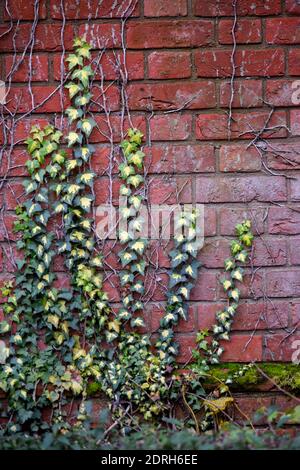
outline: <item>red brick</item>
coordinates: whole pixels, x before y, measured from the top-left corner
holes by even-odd
[[[290,143],[275,143],[269,148],[269,152],[267,152],[267,166],[272,169],[279,170],[296,170],[300,169],[300,142]]]
[[[292,322],[292,326],[299,326],[300,324],[300,303],[296,301],[292,303],[291,304],[291,312]]]
[[[21,55],[17,55],[15,59],[14,57],[10,55],[4,57],[5,68],[5,72],[7,79],[9,74],[13,82],[28,82],[30,73],[29,69],[30,63],[29,57],[27,55],[20,63]],[[38,81],[48,81],[48,56],[39,54],[40,55],[33,55],[32,57],[31,66],[32,70],[31,79],[33,82]],[[15,69],[16,65],[20,62],[19,66]],[[12,70],[16,70],[11,73]]]
[[[275,15],[281,13],[281,4],[280,0],[255,0],[251,2],[247,0],[239,0],[237,3],[237,14],[241,16],[255,15],[260,16]],[[233,16],[233,9],[232,2],[225,0],[194,0],[194,14],[201,16]]]
[[[271,297],[300,297],[300,271],[294,270],[284,271],[272,271],[268,272],[266,276],[267,288],[268,295]]]
[[[4,12],[3,16],[5,20],[33,20],[36,14],[35,11],[35,2],[33,1],[27,2],[23,0],[8,0],[6,3],[7,7],[3,5],[3,12]],[[46,6],[46,0],[38,0],[38,19],[45,19],[47,15]]]
[[[176,337],[176,341],[179,345],[179,353],[177,357],[177,362],[180,363],[185,364],[183,363],[191,362],[192,358],[192,351],[197,348],[196,347],[196,340],[195,335],[191,336],[185,335],[181,335]]]
[[[58,51],[62,50],[61,37],[62,24],[58,23],[52,24],[42,23],[37,25],[35,34],[34,51]],[[22,23],[18,27],[15,24],[10,31],[1,38],[0,51],[5,52],[14,52],[14,39],[15,41],[16,51],[23,52],[29,43],[31,32],[31,23]],[[67,24],[64,29],[64,45],[66,50],[72,49],[73,45],[74,32],[72,24]],[[8,31],[8,26],[0,26],[0,35]]]
[[[175,21],[166,20],[153,23],[152,21],[134,22],[127,23],[127,47],[136,49],[161,48],[168,47],[172,48],[183,47],[194,47],[212,44],[213,38],[213,25],[211,21],[205,20],[181,20]]]
[[[261,23],[261,19],[238,19],[236,24],[235,33],[235,40],[237,44],[243,44],[260,43],[262,39]],[[229,19],[224,19],[219,21],[218,33],[219,35],[219,44],[233,44],[232,30],[233,28],[233,20]]]
[[[171,145],[155,146],[143,149],[146,153],[146,165],[150,173],[190,173],[215,172],[215,164],[214,147],[211,145]]]
[[[235,209],[227,208],[222,208],[220,211],[220,235],[235,235],[235,226],[242,221],[247,219],[251,220],[253,233],[256,234],[260,234],[264,233],[264,221],[266,214],[266,209],[259,207],[248,208],[243,209],[239,208]]]
[[[263,102],[263,92],[262,81],[256,80],[246,79],[248,80],[235,80],[233,86],[233,99],[231,105],[235,108],[243,108],[258,107],[262,106]],[[220,85],[220,103],[221,107],[229,107],[231,100],[231,93],[232,87],[230,82],[222,82]]]
[[[120,77],[120,65],[123,72],[124,57],[123,52],[117,50],[113,52],[108,50],[101,57],[98,68],[94,66],[96,62],[98,65],[98,54],[93,52],[92,57],[95,62],[92,65],[96,73],[95,76],[95,80],[101,80],[100,66],[101,66],[104,80],[114,80]],[[144,78],[144,56],[142,51],[127,51],[126,56],[126,64],[129,80],[138,80]],[[56,53],[53,57],[53,79],[60,81],[61,77],[61,55]],[[67,70],[66,63],[65,64],[65,71]]]
[[[152,140],[156,141],[173,140],[184,140],[188,139],[191,135],[192,129],[192,115],[173,113],[168,115],[156,115],[151,119],[150,124],[151,136]]]
[[[144,15],[147,17],[152,17],[175,16],[187,16],[187,0],[164,0],[163,2],[160,0],[147,0],[144,5]]]
[[[14,128],[13,139],[14,144],[15,144],[19,143],[27,138],[29,134],[32,127],[32,126],[37,125],[41,128],[49,124],[48,120],[44,118],[35,118],[29,117],[31,118],[22,118],[22,120],[19,120]]]
[[[106,117],[99,115],[94,115],[95,120],[97,124],[90,137],[90,142],[98,143],[108,142],[110,138],[110,130],[107,121]],[[110,117],[110,123],[113,133],[112,137],[114,142],[118,142],[122,139],[121,132],[122,125],[120,116],[114,115]],[[135,128],[139,128],[144,135],[146,134],[146,125],[144,116],[132,116],[132,122]],[[123,128],[124,128],[124,133],[131,125],[126,117]]]
[[[26,170],[25,164],[29,157],[25,150],[17,149],[12,149],[12,152],[10,148],[3,151],[2,160],[0,166],[0,176],[3,176],[7,174],[7,172],[10,177],[15,176],[23,176],[28,175],[27,168]]]
[[[184,108],[187,109],[202,109],[215,107],[216,103],[215,88],[213,81],[205,82],[194,82],[190,83],[180,82],[176,82],[160,84],[130,84],[127,89],[129,107],[133,110],[175,110]]]
[[[15,210],[16,206],[21,203],[24,202],[25,198],[25,196],[24,198],[25,192],[24,187],[21,181],[17,180],[18,181],[8,181],[10,182],[5,185],[4,197],[6,210]]]
[[[20,238],[20,234],[18,234],[13,230],[14,226],[14,224],[17,219],[16,215],[13,213],[4,213],[0,226],[0,241],[7,240],[7,238],[12,241],[16,240]]]
[[[178,51],[174,52],[168,51],[153,51],[148,57],[149,79],[163,79],[182,78],[186,78],[190,77],[192,72],[191,65],[191,60],[189,52],[184,52]]]
[[[108,23],[86,23],[79,26],[79,36],[85,36],[87,41],[92,45],[93,49],[99,49],[106,48],[121,47],[122,42],[121,37],[121,27],[119,23],[114,24]]]
[[[233,113],[232,117],[233,119],[231,127],[231,138],[249,139],[254,137],[254,132],[266,128],[265,132],[262,133],[262,137],[274,138],[277,137],[285,137],[287,132],[286,129],[286,113],[283,111],[276,111],[269,120],[270,114],[263,111],[261,112]],[[196,124],[196,138],[202,140],[223,140],[227,139],[229,134],[228,127],[228,114],[202,114],[197,117]]]
[[[212,236],[216,235],[217,231],[217,213],[215,208],[206,206],[204,208],[204,235],[205,237]]]
[[[288,71],[289,75],[299,76],[300,74],[300,49],[290,49],[288,52]],[[299,4],[299,8],[300,10],[300,6]]]
[[[290,258],[291,264],[296,265],[300,265],[300,238],[289,238],[290,256]]]
[[[30,91],[28,87],[16,87],[11,89],[7,96],[8,108],[11,112],[24,113],[30,112],[34,108],[33,112],[43,113],[43,112],[47,113],[60,112],[61,110],[60,94],[56,87],[51,85],[47,86],[36,86],[32,87],[32,92],[34,100],[32,104]],[[67,105],[68,101],[64,95],[64,101]]]
[[[266,41],[270,44],[300,44],[300,18],[273,18],[266,20]]]
[[[191,204],[192,200],[191,178],[185,177],[175,177],[169,175],[165,177],[152,177],[149,186],[149,199],[151,204],[176,204],[176,202]],[[178,202],[177,199],[177,194],[178,196]]]
[[[201,303],[196,305],[192,305],[191,309],[193,309],[196,316],[196,320],[197,330],[210,329],[216,320],[216,313],[221,310],[224,304],[220,303],[205,303],[201,302]]]
[[[270,105],[277,106],[299,106],[300,102],[300,81],[290,80],[268,80],[266,83],[266,100]]]
[[[93,98],[93,103],[91,103],[90,110],[93,112],[103,112],[105,105],[108,111],[115,111],[119,110],[120,106],[120,92],[119,87],[115,85],[111,85],[108,87],[102,87],[98,84],[95,83],[91,90]],[[105,101],[103,100],[105,96]]]
[[[290,180],[291,196],[291,200],[296,201],[300,201],[300,178],[295,175],[291,181]]]
[[[232,145],[222,145],[220,149],[219,155],[219,159],[220,171],[225,172],[247,172],[260,171],[262,166],[261,157],[255,147],[251,146],[251,148],[244,144],[238,144]]]
[[[295,361],[300,359],[299,349],[300,350],[300,333],[294,333],[293,335],[289,335],[286,333],[277,333],[264,336],[264,344],[265,348],[264,355],[264,360],[269,361],[273,361],[292,362],[294,358]]]
[[[106,18],[120,18],[123,16],[138,16],[140,8],[139,2],[133,2],[130,0],[126,0],[121,2],[117,2],[114,0],[103,0],[99,2],[99,0],[89,0],[87,3],[86,0],[76,0],[76,2],[69,0],[64,0],[63,4],[65,19],[77,20],[88,19],[88,20]],[[61,2],[60,0],[51,0],[50,9],[51,18],[58,19],[62,19]],[[132,6],[135,4],[134,10],[132,12]]]
[[[225,350],[221,358],[221,362],[228,362],[232,361],[239,362],[245,362],[262,361],[262,356],[263,350],[262,348],[263,344],[261,335],[232,335],[229,342],[223,341],[222,344]]]
[[[290,112],[291,131],[291,134],[294,136],[300,135],[300,110],[298,109],[292,109]]]
[[[250,49],[239,50],[236,51],[234,60],[235,64],[235,76],[242,77],[246,77],[261,76],[265,77],[274,76],[280,76],[284,75],[285,67],[284,51],[281,49],[264,50]],[[198,77],[229,77],[232,75],[231,50],[208,50],[202,51],[195,52],[195,61]]]
[[[239,305],[232,326],[233,330],[245,330],[249,331],[287,328],[289,324],[289,303],[284,301],[266,302],[246,302],[242,301]]]
[[[270,234],[289,235],[300,234],[300,209],[296,207],[292,211],[292,208],[286,207],[270,207],[268,214],[268,229]]]
[[[300,14],[300,5],[298,1],[299,0],[286,0],[285,3],[285,8],[286,12],[297,15]]]
[[[111,149],[112,148],[108,145],[97,145],[93,147],[95,147],[95,151],[92,158],[91,163],[93,171],[98,175],[102,175],[108,171],[109,169]],[[112,162],[112,173],[114,173],[118,172],[118,170],[115,165],[113,161]]]
[[[200,275],[198,277],[194,287],[191,293],[191,301],[213,301],[217,300],[217,295],[218,283],[216,273],[202,270]]]
[[[260,202],[265,201],[285,201],[287,197],[286,181],[284,177],[278,176],[251,176],[237,177],[233,176],[221,177],[206,177],[198,176],[196,183],[196,202],[203,203],[241,202],[242,203],[251,202],[255,200]]]

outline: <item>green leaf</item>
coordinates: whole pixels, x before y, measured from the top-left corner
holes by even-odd
[[[132,288],[131,286],[131,291],[136,292],[140,294],[143,294],[144,292],[144,286],[142,281],[140,280],[136,281],[138,282],[133,283]]]
[[[188,255],[177,250],[174,250],[170,252],[171,262],[171,267],[174,268],[187,261],[188,259]]]
[[[127,266],[128,264],[137,259],[137,255],[134,252],[125,250],[118,253],[120,259],[123,267]]]
[[[82,135],[77,133],[73,131],[72,131],[67,135],[68,147],[69,147],[73,146],[76,142],[77,143],[81,144],[82,140]]]
[[[83,87],[80,85],[73,82],[69,82],[65,87],[66,88],[69,90],[69,95],[71,100],[76,94],[83,90]]]
[[[130,324],[132,328],[137,327],[144,327],[145,325],[144,320],[140,317],[135,317],[137,318],[132,318]]]
[[[120,173],[122,179],[128,179],[130,175],[134,175],[135,173],[134,167],[130,165],[125,164],[127,163],[123,163],[119,165],[119,169]]]
[[[81,96],[76,97],[75,101],[75,105],[78,106],[85,106],[90,102],[92,95],[90,93],[86,93]]]
[[[73,54],[69,54],[66,60],[68,63],[68,69],[71,70],[78,65],[81,66],[83,66],[83,58],[80,56]]]
[[[84,119],[78,122],[77,127],[82,130],[87,137],[89,137],[93,129],[96,125],[96,122],[92,119],[88,118],[90,119]]]
[[[193,278],[193,279],[197,279],[198,269],[201,264],[201,263],[197,261],[193,261],[191,264],[187,264],[182,270],[182,274],[187,275]]]
[[[66,109],[65,113],[66,113],[68,117],[70,122],[72,123],[74,120],[79,119],[83,116],[83,112],[81,109],[73,108],[75,107],[70,107]]]
[[[9,332],[11,328],[8,322],[6,321],[1,321],[0,324],[0,334],[3,334]]]
[[[36,182],[35,181],[25,180],[23,183],[24,188],[27,195],[36,190],[38,186]]]
[[[142,169],[143,167],[143,160],[145,156],[145,155],[141,150],[129,155],[127,159],[130,164],[133,164],[138,167],[136,168]]]
[[[144,182],[144,178],[140,175],[136,174],[138,175],[134,175],[130,176],[127,180],[127,183],[135,188],[137,188],[140,184]]]
[[[93,172],[86,172],[82,174],[81,174],[79,178],[79,181],[91,187],[93,184],[93,182],[95,175]]]
[[[143,254],[146,247],[146,241],[142,239],[138,239],[131,242],[130,242],[129,246],[136,252],[140,255],[142,255]]]
[[[125,285],[130,283],[130,284],[134,281],[134,277],[133,274],[127,271],[121,271],[120,276],[120,278],[121,286],[125,286]]]
[[[31,139],[33,138],[29,138],[25,140],[25,142],[27,145],[27,149],[28,153],[32,154],[34,151],[35,150],[40,148],[40,142],[37,140]]]
[[[93,196],[87,195],[75,199],[76,204],[80,206],[85,212],[89,212],[90,211],[93,200],[94,199]]]
[[[132,264],[130,268],[132,273],[138,273],[142,275],[144,275],[146,267],[146,261],[144,260],[140,260],[139,262]]]

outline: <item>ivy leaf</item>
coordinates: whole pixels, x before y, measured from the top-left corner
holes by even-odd
[[[169,288],[172,288],[176,285],[182,282],[188,281],[187,280],[187,278],[179,273],[173,272],[170,277],[169,280]]]
[[[92,172],[86,172],[82,174],[81,174],[79,178],[79,181],[91,187],[93,183],[93,178],[94,180],[95,174]]]
[[[133,164],[138,167],[136,168],[142,169],[143,167],[143,160],[145,156],[145,155],[142,151],[138,151],[134,153],[129,155],[127,159],[129,163]]]
[[[29,138],[25,140],[25,142],[27,145],[27,150],[29,154],[32,154],[35,150],[40,148],[40,142],[37,140],[31,139],[33,138]]]
[[[142,255],[143,254],[146,247],[146,241],[141,239],[137,239],[139,240],[132,241],[129,245],[132,249],[140,255]]]
[[[41,213],[41,214],[37,216],[36,220],[43,225],[46,226],[50,217],[50,212],[47,210]]]
[[[134,128],[133,129],[129,129],[127,134],[130,139],[130,142],[134,143],[138,145],[141,145],[142,140],[143,136],[143,133],[138,130],[139,129]]]
[[[130,268],[132,273],[136,273],[136,272],[142,275],[144,275],[146,267],[146,262],[143,260],[141,260],[137,263],[132,264]]]
[[[137,281],[137,282],[132,285],[131,290],[131,291],[136,292],[140,294],[143,294],[144,292],[144,286],[142,281],[140,280]]]
[[[171,323],[175,324],[177,322],[178,318],[178,316],[173,312],[167,312],[164,316],[161,321],[161,326],[164,327],[168,327],[170,323],[173,324]]]
[[[132,319],[131,320],[130,324],[132,328],[136,327],[144,327],[145,325],[144,321],[141,317],[137,317]]]
[[[225,291],[227,291],[231,288],[233,287],[232,281],[227,279],[225,279],[221,281],[222,284]]]
[[[120,319],[125,320],[125,321],[130,319],[131,318],[131,314],[128,309],[121,308],[118,313],[119,320]]]
[[[129,283],[131,284],[134,280],[134,275],[127,271],[122,271],[120,274],[120,278],[121,286],[124,286]]]
[[[10,331],[11,328],[8,322],[4,320],[0,322],[0,334],[4,334]]]
[[[134,302],[132,306],[132,308],[131,306],[133,312],[140,310],[144,309],[143,308],[143,303],[140,301],[138,300]]]
[[[118,336],[118,333],[117,333],[113,331],[106,331],[105,333],[106,337],[106,341],[109,343],[113,342]]]
[[[235,265],[235,263],[233,259],[231,258],[227,258],[229,259],[226,259],[224,263],[225,269],[226,271],[230,271],[230,270],[234,269]]]
[[[242,252],[242,247],[240,243],[235,240],[231,242],[231,252],[233,256],[240,252],[241,250]]]
[[[75,169],[77,167],[78,161],[75,159],[70,159],[72,160],[67,160],[66,165],[66,169],[68,173]]]
[[[38,186],[36,182],[35,181],[25,180],[23,183],[24,188],[27,195],[36,190]]]
[[[77,143],[81,144],[82,140],[82,135],[77,133],[73,131],[72,131],[67,135],[68,147],[69,147],[73,146],[76,142]]]
[[[91,208],[92,203],[94,199],[93,196],[85,195],[86,196],[79,197],[79,198],[75,200],[76,204],[80,206],[85,212],[89,212]]]
[[[118,253],[120,259],[123,267],[127,266],[128,264],[137,259],[137,255],[134,252],[125,250]]]
[[[76,49],[77,54],[84,58],[89,59],[90,59],[91,55],[90,52],[91,46],[87,42],[83,42],[81,46]]]
[[[124,196],[128,196],[127,197],[131,195],[131,189],[128,187],[124,185],[121,185],[120,190],[120,195]]]
[[[91,261],[91,266],[98,267],[102,267],[103,265],[103,261],[101,256],[99,254],[98,256],[94,256]]]
[[[239,252],[239,253],[235,255],[235,259],[240,262],[245,263],[247,262],[248,258],[248,253],[246,251],[243,251]]]
[[[83,112],[81,109],[73,108],[75,107],[70,107],[66,109],[65,113],[66,113],[68,117],[70,122],[72,123],[74,120],[79,119],[83,116]]]
[[[235,279],[240,282],[244,281],[243,280],[243,273],[244,273],[243,269],[239,268],[235,269],[231,274],[231,276],[234,280]]]
[[[228,295],[230,295],[228,296],[237,302],[239,301],[239,299],[240,293],[238,289],[232,289],[233,290],[230,290]]]
[[[190,295],[190,291],[193,287],[193,284],[189,283],[184,286],[181,286],[176,293],[183,296],[186,300],[188,300]]]
[[[188,275],[194,279],[197,279],[197,271],[201,263],[197,261],[193,261],[192,263],[185,266],[184,267],[182,271],[182,274]]]
[[[252,233],[250,232],[248,232],[246,233],[240,237],[241,242],[246,246],[249,247],[252,245],[253,239],[254,238]]]
[[[135,210],[138,211],[140,208],[142,200],[142,197],[140,196],[134,195],[129,198],[129,203],[132,204]]]
[[[46,188],[41,188],[39,192],[36,196],[36,200],[37,202],[46,203],[48,202],[48,189]]]
[[[140,175],[131,175],[127,180],[128,184],[132,186],[136,189],[144,180],[144,178]]]
[[[69,90],[69,95],[71,100],[76,94],[83,90],[83,87],[80,85],[73,82],[69,82],[65,87],[66,88]]]
[[[75,157],[78,158],[80,157],[81,158],[86,162],[87,162],[94,151],[94,147],[91,145],[85,145],[75,150]]]
[[[68,69],[71,70],[75,67],[79,65],[79,66],[83,66],[83,58],[80,56],[73,54],[69,54],[66,60],[68,63]]]
[[[80,121],[79,121],[77,125],[77,127],[83,131],[87,137],[89,137],[93,129],[96,125],[96,122],[92,119],[84,119]]]
[[[64,204],[59,201],[54,204],[54,213],[57,214],[63,213],[67,211],[67,207],[66,204]]]
[[[134,175],[135,173],[134,167],[130,165],[125,164],[127,163],[123,163],[119,165],[119,169],[120,173],[122,179],[127,179],[130,175]]]
[[[90,102],[92,95],[90,93],[86,93],[81,96],[76,97],[75,102],[75,106],[85,106]]]
[[[194,257],[195,258],[197,257],[198,251],[197,245],[196,243],[188,242],[184,244],[182,248],[184,252],[185,252]]]
[[[170,252],[171,262],[171,267],[174,268],[175,268],[181,264],[188,260],[188,255],[177,250],[174,250]]]

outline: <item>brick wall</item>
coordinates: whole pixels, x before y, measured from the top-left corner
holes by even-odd
[[[122,96],[118,71],[114,66],[115,52],[122,58],[125,47],[128,73],[127,95],[132,120],[146,135],[145,146],[149,171],[149,198],[151,203],[205,203],[205,245],[199,256],[203,266],[192,295],[189,320],[178,325],[178,338],[181,344],[180,361],[188,361],[197,329],[210,327],[224,296],[218,281],[236,223],[247,217],[251,219],[256,237],[251,266],[247,268],[246,286],[242,287],[242,300],[233,328],[232,340],[226,344],[225,361],[291,361],[293,340],[300,339],[300,170],[300,113],[297,78],[300,73],[300,2],[295,0],[237,0],[235,37],[232,33],[235,14],[230,0],[138,0],[123,30],[121,17],[131,4],[129,0],[63,1],[64,16],[60,0],[39,0],[38,18],[34,22],[34,1],[8,0],[8,10],[2,1],[0,30],[1,76],[10,88],[6,107],[1,118],[3,153],[0,169],[1,184],[0,257],[1,282],[13,276],[14,267],[13,258],[19,257],[14,245],[16,235],[12,231],[15,207],[23,198],[22,181],[26,174],[24,163],[26,159],[23,143],[33,123],[61,123],[60,114],[68,100],[59,90],[61,78],[61,54],[71,50],[74,36],[83,34],[93,43],[95,55],[105,46],[101,62],[105,78],[107,100],[115,144],[120,138]],[[109,202],[110,178],[107,170],[110,147],[105,136],[107,128],[105,117],[96,107],[95,118],[99,126],[90,138],[96,147],[92,166],[98,176],[95,184],[96,204]],[[170,245],[153,248],[153,259],[159,266],[149,284],[150,302],[145,313],[148,331],[156,331],[161,316]],[[114,302],[121,300],[114,274],[104,283]],[[104,246],[110,266],[118,268],[116,255],[119,247]],[[117,200],[118,184],[116,165],[112,170],[112,196]],[[67,273],[59,272],[58,285],[68,282]],[[62,264],[58,258],[55,269],[61,272]],[[103,99],[95,92],[96,101]]]

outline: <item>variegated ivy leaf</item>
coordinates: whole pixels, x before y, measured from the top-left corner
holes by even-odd
[[[143,136],[143,133],[138,130],[139,129],[134,128],[133,129],[129,129],[127,134],[130,139],[130,142],[134,143],[138,145],[141,145],[142,140]]]
[[[222,340],[229,341],[230,338],[228,332],[224,332],[220,334],[219,338]]]
[[[5,342],[1,340],[0,343],[0,364],[5,364],[7,358],[9,357],[10,353],[10,349],[7,347]]]
[[[55,214],[59,214],[65,212],[66,212],[67,208],[66,204],[64,204],[59,201],[55,203],[54,208],[54,212]]]
[[[135,173],[134,167],[125,163],[121,163],[119,166],[119,168],[120,174],[122,179],[127,179],[130,175],[134,175]]]
[[[144,292],[144,287],[142,281],[139,280],[133,284],[131,288],[132,291],[135,292],[140,293],[138,294],[143,294]]]
[[[55,178],[61,170],[61,169],[60,165],[56,164],[51,164],[46,167],[46,170],[51,177],[51,178]]]
[[[130,268],[132,273],[136,273],[136,272],[142,275],[145,273],[146,266],[146,262],[143,260],[141,260],[137,263],[132,264]]]
[[[175,250],[174,250],[170,252],[170,256],[172,260],[171,263],[171,267],[174,268],[175,268],[181,264],[188,260],[188,255],[179,251]]]
[[[146,241],[141,239],[139,239],[130,243],[130,247],[139,254],[142,255],[146,247]]]
[[[233,287],[232,281],[227,279],[225,279],[221,281],[222,284],[225,291],[227,291],[231,288]]]
[[[135,195],[130,197],[129,198],[129,203],[132,204],[135,210],[139,210],[141,205],[142,199],[142,197],[140,196]]]
[[[58,248],[58,253],[60,254],[68,251],[69,253],[71,250],[71,246],[69,242],[67,241],[63,241],[59,243]]]
[[[77,195],[81,188],[81,186],[77,184],[69,184],[71,185],[66,185],[65,188],[67,192],[68,195],[72,195],[74,197],[76,195]]]
[[[83,131],[87,137],[89,137],[93,129],[96,125],[96,122],[92,119],[84,119],[80,121],[79,121],[77,125],[77,127]]]
[[[125,307],[128,307],[129,306],[132,301],[133,303],[133,296],[130,294],[126,296],[123,299],[123,303]]]
[[[129,163],[134,164],[137,168],[142,169],[143,167],[143,160],[145,156],[145,155],[141,150],[129,155],[127,159]]]
[[[70,236],[70,240],[76,242],[82,242],[85,238],[85,233],[78,230],[75,230],[71,232]]]
[[[38,244],[36,250],[37,256],[40,258],[42,258],[44,251],[44,246],[40,244]]]
[[[182,271],[182,274],[188,275],[194,279],[197,279],[197,271],[201,263],[197,261],[193,261],[192,263],[185,266],[184,267]]]
[[[120,209],[120,213],[121,215],[124,219],[128,219],[130,216],[134,215],[134,213],[132,209],[127,207],[123,207]]]
[[[91,261],[91,265],[95,267],[102,267],[103,265],[103,261],[101,256],[99,255],[95,256],[94,256]]]
[[[57,143],[58,145],[63,134],[61,131],[57,130],[56,130],[51,137],[51,140]]]
[[[177,247],[178,246],[184,242],[186,241],[186,239],[182,233],[178,233],[180,234],[175,235],[174,239],[176,243]]]
[[[246,246],[249,247],[252,245],[253,239],[254,238],[252,233],[250,232],[248,232],[244,234],[240,237],[241,242]]]
[[[48,189],[46,188],[41,188],[35,199],[36,199],[37,202],[47,203],[48,201]]]
[[[77,94],[84,89],[83,88],[81,85],[71,82],[64,86],[69,90],[69,96],[71,100],[76,94]]]
[[[74,146],[73,145],[76,143],[81,143],[82,141],[82,135],[77,133],[73,131],[72,131],[67,135],[68,147]]]
[[[50,217],[50,213],[48,210],[41,213],[41,214],[37,216],[36,220],[43,225],[46,226]]]
[[[131,284],[134,280],[134,275],[127,271],[122,271],[120,274],[120,278],[121,286],[124,286],[129,283]]]
[[[123,267],[127,266],[128,264],[137,259],[137,255],[133,252],[124,250],[126,251],[122,251],[118,254],[121,261]]]
[[[187,240],[191,241],[195,239],[196,235],[196,231],[193,227],[189,227],[187,233]]]
[[[193,284],[189,283],[184,286],[181,286],[176,293],[183,296],[186,300],[188,300],[190,295],[190,291],[193,287]]]
[[[94,248],[95,243],[93,238],[88,238],[84,243],[85,248],[86,248],[90,251],[92,251]],[[94,278],[94,282],[95,284],[95,280]]]
[[[79,198],[78,197],[78,201],[76,200],[77,203],[84,211],[89,212],[91,208],[92,200],[93,202],[93,198],[94,197],[90,196],[85,195],[87,196],[83,196]]]
[[[134,232],[142,232],[143,228],[143,224],[144,222],[143,218],[140,217],[130,221],[129,225],[129,229]]]
[[[34,203],[31,201],[25,201],[27,202],[23,205],[27,208],[27,210],[29,217],[30,217],[35,214],[42,211],[42,207],[38,203]]]
[[[168,326],[169,323],[174,323],[176,322],[178,318],[176,314],[173,313],[175,312],[167,312],[162,319],[161,324],[162,322],[162,326]]]
[[[83,116],[83,112],[81,109],[73,108],[75,107],[70,107],[66,109],[65,113],[66,113],[68,117],[70,122],[72,122],[77,119],[79,119]]]
[[[88,59],[92,58],[91,57],[90,51],[91,47],[91,45],[86,42],[82,42],[81,46],[76,49],[76,53],[82,57]]]
[[[235,259],[240,262],[242,263],[246,263],[248,259],[248,253],[246,251],[243,251],[239,252],[239,253],[235,255]]]
[[[79,65],[79,66],[83,66],[83,59],[81,56],[74,54],[69,54],[66,60],[68,63],[68,69],[71,70],[75,67]]]
[[[109,343],[113,342],[118,336],[118,333],[117,333],[113,331],[106,331],[105,333],[106,337],[106,341]]]
[[[172,288],[176,285],[182,282],[184,282],[188,279],[186,277],[178,273],[174,272],[173,272],[170,277],[169,282],[169,287]]]
[[[89,171],[84,173],[79,176],[79,181],[91,187],[93,183],[93,178],[94,180],[95,175],[94,173]]]
[[[231,242],[231,252],[233,256],[240,252],[241,250],[242,252],[242,245],[238,242],[234,240],[234,241]]]
[[[228,306],[226,310],[227,310],[227,311],[230,315],[232,317],[235,315],[237,307],[238,307],[238,304],[230,304],[232,305]]]
[[[235,265],[235,263],[233,259],[231,258],[227,258],[229,259],[226,259],[224,263],[225,269],[226,271],[230,271],[230,270],[234,269]]]
[[[48,155],[54,151],[58,148],[58,146],[56,142],[45,142],[40,150],[40,154],[42,154],[44,156]]]
[[[187,227],[191,224],[189,222],[183,213],[176,221],[175,226],[176,228]]]
[[[237,289],[232,289],[231,291],[230,289],[228,296],[229,294],[229,297],[236,301],[237,302],[238,302],[240,294],[239,290]]]
[[[38,186],[36,182],[35,181],[25,180],[23,183],[23,185],[25,189],[26,194],[29,194],[37,189]]]
[[[198,246],[197,243],[189,242],[188,242],[184,244],[182,249],[183,249],[184,252],[187,253],[195,258],[197,257],[198,250]]]
[[[226,311],[222,311],[218,312],[216,316],[217,320],[223,323],[227,321],[230,317],[229,313],[225,310]]]
[[[54,253],[53,251],[48,251],[46,252],[45,252],[43,257],[43,261],[46,267],[48,268],[52,260]]]
[[[35,150],[40,148],[40,142],[37,140],[31,139],[33,138],[29,138],[25,140],[25,142],[27,145],[27,150],[29,154],[32,154]]]
[[[182,297],[178,295],[169,292],[168,294],[167,292],[167,297],[170,304],[172,304],[181,303],[182,301]]]
[[[120,230],[119,233],[119,239],[122,244],[127,242],[131,239],[132,239],[130,235],[130,233],[125,230]]]
[[[45,271],[45,267],[43,263],[42,262],[38,264],[36,268],[36,270],[38,274],[39,278],[40,277],[44,274]]]
[[[91,228],[92,224],[92,220],[90,219],[85,219],[81,221],[79,225],[84,229],[89,231]]]
[[[143,303],[140,301],[135,301],[132,306],[132,308],[131,306],[133,312],[140,310],[144,309],[143,308]]]
[[[95,150],[93,146],[91,145],[86,145],[75,149],[75,157],[78,158],[80,157],[81,158],[86,162],[88,161],[91,155],[94,151]]]
[[[81,96],[76,97],[75,100],[75,106],[85,106],[90,102],[92,95],[90,93],[86,93]]]
[[[243,269],[239,268],[238,268],[233,271],[232,270],[231,276],[232,278],[238,280],[236,281],[242,282],[243,280],[243,271],[244,273]]]
[[[127,157],[137,149],[137,148],[136,144],[132,143],[131,143],[127,140],[123,140],[120,145],[122,149],[125,156],[126,157]]]
[[[43,230],[42,229],[39,225],[35,225],[32,229],[32,235],[35,236],[39,234],[41,234],[39,233]]]
[[[174,334],[172,329],[163,329],[160,334],[164,341],[165,340],[172,338],[174,335]]]
[[[124,185],[121,185],[120,190],[120,195],[124,196],[128,196],[127,197],[131,195],[131,189],[128,187]]]
[[[118,317],[123,320],[129,320],[131,318],[131,314],[127,309],[121,308],[118,313]]]
[[[140,175],[136,174],[138,175],[134,175],[130,176],[127,180],[127,183],[135,188],[137,188],[140,184],[144,182],[144,178]]]
[[[144,327],[145,325],[144,320],[140,317],[135,317],[137,318],[132,318],[130,323],[131,327]]]

